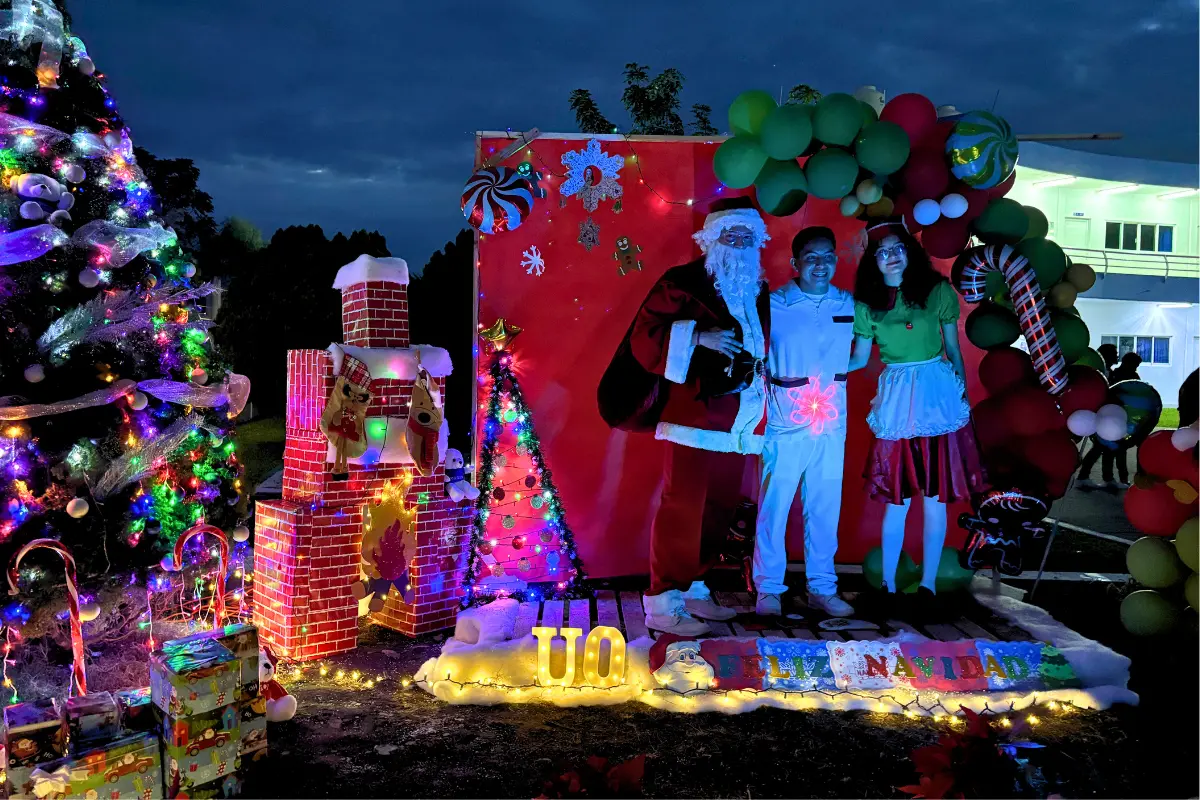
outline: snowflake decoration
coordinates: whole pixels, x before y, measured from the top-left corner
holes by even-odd
[[[545,268],[545,263],[544,258],[537,246],[533,245],[522,254],[521,266],[526,267],[527,274],[533,274],[540,277],[543,273]]]
[[[619,170],[624,166],[624,158],[620,156],[611,156],[601,151],[599,141],[592,138],[583,150],[567,152],[561,158],[563,165],[567,167],[567,177],[560,188],[560,194],[564,197],[578,194],[586,211],[592,212],[596,210],[600,201],[608,199],[619,199],[622,195],[622,188],[618,182]],[[597,171],[600,176],[599,183],[594,179]]]
[[[590,216],[579,224],[579,235],[578,242],[584,246],[589,253],[591,249],[599,244],[599,226],[595,224]]]
[[[790,414],[791,421],[798,425],[809,425],[816,436],[822,434],[826,424],[838,418],[838,412],[832,400],[837,387],[832,383],[824,389],[821,388],[819,378],[812,378],[806,385],[787,389],[787,395],[794,405]]]

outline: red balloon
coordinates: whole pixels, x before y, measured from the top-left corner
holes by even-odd
[[[1019,439],[1016,443],[1014,449],[1032,469],[1035,475],[1020,481],[1019,485],[1027,491],[1043,491],[1048,498],[1058,498],[1065,494],[1072,475],[1078,466],[1078,451],[1069,433],[1065,429]]]
[[[914,217],[913,212],[914,202],[907,194],[901,194],[895,199],[893,214],[903,218],[905,225],[910,233],[915,234],[924,228]]]
[[[985,190],[986,194],[992,199],[1005,196],[1011,189],[1015,183],[1016,175],[1016,170],[1011,174],[1007,179],[995,186]]]
[[[1136,485],[1127,490],[1124,501],[1124,506],[1127,518],[1138,530],[1148,535],[1161,536],[1174,536],[1185,521],[1196,514],[1196,503],[1183,504],[1175,498],[1174,490],[1163,482],[1157,482],[1148,488],[1142,488]]]
[[[1067,388],[1058,398],[1058,403],[1064,417],[1068,417],[1077,410],[1097,411],[1107,401],[1108,393],[1107,381],[1099,371],[1086,365],[1078,364],[1069,367],[1067,372],[1068,378]]]
[[[1053,398],[1039,386],[1021,386],[1006,393],[1006,414],[1009,423],[1008,428],[1015,434],[1022,437],[1035,436],[1059,430],[1065,430],[1066,423]]]
[[[980,362],[979,371],[980,380],[990,395],[996,395],[1020,386],[1037,386],[1037,380],[1029,354],[1014,347],[1004,347],[987,351]]]
[[[934,224],[924,229],[921,240],[924,247],[929,255],[936,258],[948,259],[955,258],[965,249],[970,239],[969,222],[961,217],[956,219],[941,217]]]
[[[979,217],[983,212],[992,199],[987,191],[973,188],[957,182],[948,191],[959,193],[968,200],[968,209],[962,218],[971,221]]]
[[[911,147],[921,149],[935,149],[941,152],[945,152],[945,144],[949,136],[953,131],[955,126],[955,122],[947,120],[939,120],[934,127],[930,129],[920,142],[914,142]]]
[[[1177,450],[1171,442],[1172,430],[1161,430],[1153,433],[1138,447],[1137,458],[1139,470],[1162,480],[1182,480],[1196,486],[1200,466],[1197,462],[1194,447],[1184,451]]]
[[[923,149],[913,151],[900,174],[905,194],[915,202],[924,199],[941,197],[949,184],[950,174],[944,154],[940,150]]]
[[[1010,393],[1007,392],[991,396],[976,404],[972,410],[977,442],[984,453],[1001,450],[1011,442],[1013,436],[1005,408]]]
[[[927,97],[914,93],[906,93],[897,96],[887,102],[880,115],[880,120],[890,121],[900,126],[908,135],[911,142],[918,142],[937,127],[937,114],[935,106]]]

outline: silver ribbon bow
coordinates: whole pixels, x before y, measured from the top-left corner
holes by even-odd
[[[0,12],[0,31],[7,38],[22,47],[41,42],[41,48],[37,70],[39,85],[43,88],[57,88],[65,40],[64,18],[51,1],[45,0],[13,0],[11,12]]]

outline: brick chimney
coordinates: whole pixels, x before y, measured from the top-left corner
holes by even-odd
[[[345,345],[379,348],[410,346],[410,337],[407,292],[409,278],[406,262],[400,258],[375,258],[364,254],[338,271],[333,287],[341,291],[343,312],[343,336]]]

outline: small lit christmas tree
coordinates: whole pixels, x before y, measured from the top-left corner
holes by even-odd
[[[465,579],[465,605],[491,596],[513,596],[528,600],[588,596],[581,582],[587,577],[550,470],[546,464],[533,422],[533,414],[525,400],[513,369],[513,357],[507,347],[521,330],[502,319],[479,334],[491,356],[487,400],[481,409],[486,412],[478,478],[479,495]]]

